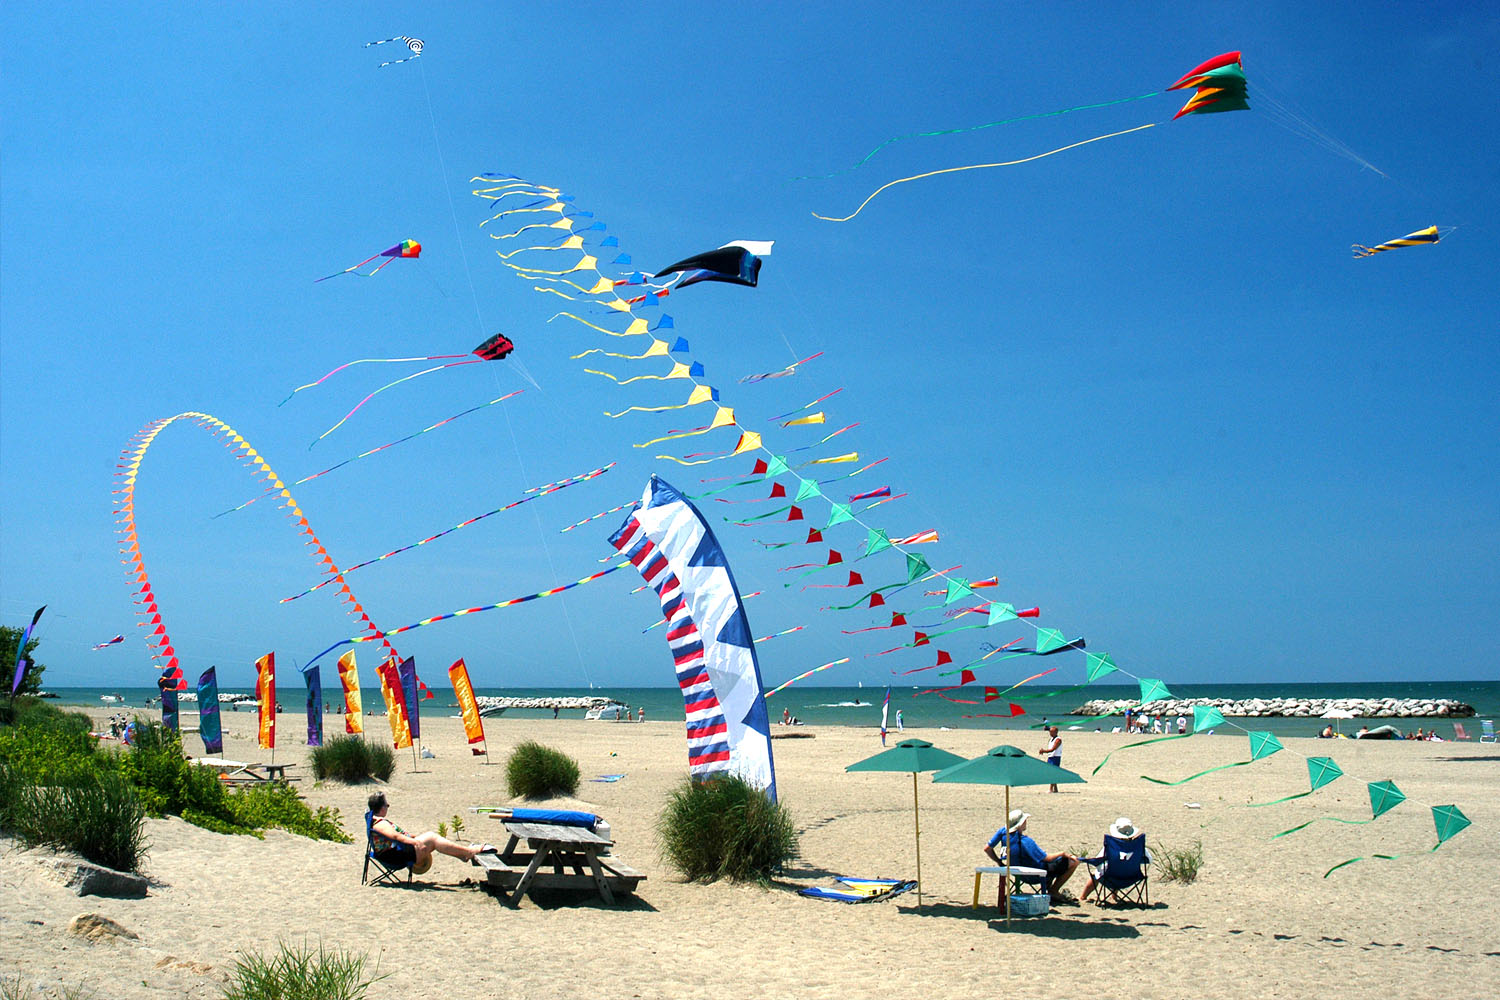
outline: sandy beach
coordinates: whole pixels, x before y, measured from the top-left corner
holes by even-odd
[[[880,750],[872,731],[826,727],[774,743],[781,797],[798,822],[802,856],[773,886],[685,883],[658,858],[653,825],[667,794],[686,772],[681,723],[612,724],[566,720],[485,720],[493,766],[469,754],[457,718],[427,718],[423,741],[436,756],[414,764],[407,750],[387,787],[393,820],[413,832],[463,814],[466,839],[504,842],[500,824],[468,814],[468,806],[506,804],[502,764],[517,741],[534,738],[575,756],[585,777],[624,772],[618,783],[581,783],[577,803],[610,821],[617,856],[648,875],[636,897],[611,908],[591,899],[556,896],[510,909],[477,887],[478,869],[441,856],[411,888],[361,887],[362,815],[371,786],[314,785],[300,744],[277,749],[276,761],[294,762],[308,803],[339,808],[354,845],[315,842],[274,830],[261,840],[215,834],[174,819],[149,821],[151,894],[140,901],[79,897],[46,875],[40,857],[7,841],[0,863],[0,975],[44,987],[82,984],[101,997],[214,997],[239,951],[307,940],[370,953],[383,976],[371,996],[412,998],[609,996],[671,998],[735,995],[967,997],[1001,990],[1130,998],[1297,996],[1378,986],[1397,996],[1471,996],[1500,981],[1493,832],[1500,819],[1500,751],[1487,744],[1287,740],[1298,754],[1333,756],[1347,775],[1310,797],[1256,810],[1242,805],[1307,790],[1307,765],[1290,751],[1172,788],[1141,781],[1142,774],[1171,779],[1249,756],[1244,738],[1203,737],[1123,751],[1085,785],[1015,790],[1012,804],[1033,814],[1029,832],[1046,850],[1097,853],[1102,833],[1119,814],[1132,818],[1154,848],[1203,844],[1203,872],[1188,886],[1152,879],[1150,908],[1069,906],[1004,927],[992,875],[971,909],[973,869],[1002,817],[1003,788],[936,784],[920,775],[923,892],[863,906],[800,898],[797,887],[830,884],[831,876],[915,877],[911,781],[902,774],[846,774],[843,767]],[[1394,779],[1410,800],[1368,827],[1322,823],[1273,843],[1270,834],[1321,815],[1368,818],[1366,780]],[[1065,733],[1064,765],[1086,775],[1125,735]],[[223,715],[227,758],[261,762],[250,712]],[[105,914],[140,937],[89,942],[67,932],[68,920],[84,911]],[[1475,824],[1435,852],[1429,805],[1457,803]],[[966,757],[989,749],[993,732],[906,731]],[[1407,856],[1352,865],[1324,880],[1321,873],[1343,859],[1377,852]],[[281,716],[282,740],[298,730],[299,714]],[[1084,883],[1082,870],[1067,887],[1075,897]],[[384,718],[366,719],[374,739]]]

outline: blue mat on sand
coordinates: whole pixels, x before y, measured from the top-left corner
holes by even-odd
[[[839,888],[810,887],[799,890],[799,895],[851,903],[860,903],[884,900],[914,889],[917,884],[915,880],[887,879],[870,879],[850,877],[836,877]]]

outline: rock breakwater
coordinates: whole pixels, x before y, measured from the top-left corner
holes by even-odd
[[[516,697],[477,696],[475,700],[481,711],[502,711],[508,709],[537,709],[586,710],[611,704],[613,699],[603,696]]]
[[[1278,717],[1319,718],[1332,709],[1346,711],[1359,718],[1473,717],[1476,711],[1470,705],[1449,699],[1344,698],[1329,699],[1268,698],[1264,699],[1168,699],[1150,703],[1142,709],[1147,715],[1191,716],[1193,706],[1215,706],[1227,717]],[[1123,715],[1126,708],[1135,708],[1138,702],[1128,699],[1101,699],[1088,701],[1074,709],[1071,714],[1082,716]]]

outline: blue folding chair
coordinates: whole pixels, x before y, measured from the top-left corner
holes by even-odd
[[[1481,722],[1481,734],[1479,738],[1479,743],[1497,743],[1497,737],[1493,720],[1485,720]]]
[[[383,883],[399,885],[399,872],[405,869],[408,883],[412,882],[413,876],[412,867],[415,862],[415,858],[404,864],[393,867],[389,865],[378,856],[373,828],[374,817],[372,811],[367,811],[365,815],[366,837],[366,849],[361,884],[377,885]],[[369,876],[370,868],[373,863],[378,873],[372,880]]]
[[[1021,894],[1029,891],[1044,894],[1049,893],[1048,877],[1023,874],[1011,871],[1011,894]],[[996,846],[1001,849],[997,852],[1003,864],[1007,863],[1027,867],[1043,867],[1035,864],[1033,860],[1022,856],[1014,859],[1010,859],[1009,850],[1011,837],[1007,836]]]
[[[1144,833],[1133,838],[1125,839],[1108,835],[1104,836],[1104,850],[1100,856],[1081,860],[1090,868],[1099,901],[1133,901],[1143,906],[1149,906],[1149,891],[1148,887],[1150,856],[1146,846]]]

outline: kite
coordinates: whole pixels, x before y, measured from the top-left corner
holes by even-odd
[[[1439,229],[1435,224],[1426,228],[1372,247],[1359,244],[1352,244],[1353,255],[1356,259],[1372,256],[1376,254],[1398,248],[1438,243],[1440,239]]]
[[[513,351],[514,345],[505,335],[497,333],[488,338],[467,355],[442,355],[417,358],[383,359],[363,359],[341,365],[314,382],[294,389],[283,404],[298,392],[319,385],[334,374],[354,364],[370,362],[378,363],[441,360],[452,358],[464,359],[434,366],[393,381],[376,389],[365,396],[338,421],[316,439],[313,443],[326,437],[341,426],[371,398],[395,386],[433,372],[449,368],[504,359]]]
[[[419,258],[421,251],[421,244],[414,240],[407,239],[387,249],[369,257],[353,266],[322,278],[315,279],[315,284],[347,273],[357,273],[363,276],[372,276],[396,259],[403,258]],[[389,258],[367,274],[364,274],[357,269],[380,257]]]
[[[612,462],[607,466],[551,484],[546,487],[527,491],[523,497],[500,507],[471,518],[419,541],[403,546],[379,556],[347,567],[344,571],[345,575],[378,562],[421,546],[496,514],[513,508],[530,501],[601,476],[616,464]],[[330,578],[294,595],[282,598],[278,603],[284,604],[310,594],[335,581]]]
[[[386,638],[424,627],[442,621],[477,613],[505,608],[558,594],[592,582],[617,571],[629,567],[630,563],[622,562],[576,581],[533,594],[509,599],[492,604],[468,608],[430,617],[408,625],[375,634],[350,637],[339,641],[319,653],[308,661],[309,666],[328,653],[343,646],[379,639],[385,645],[389,646]]]
[[[813,674],[850,661],[848,656],[819,666],[796,676],[786,681],[774,688],[765,692],[765,697],[770,697],[799,680],[805,679]]]
[[[375,447],[320,471],[304,477],[290,485],[300,485],[327,474],[354,462],[403,443],[428,432],[439,428],[461,417],[504,401],[522,393],[525,390],[515,390],[500,397],[467,409],[413,433],[388,443]],[[212,516],[217,518],[244,508],[264,498],[275,494],[276,490],[267,490],[244,503]]]
[[[339,593],[349,615],[357,615],[366,633],[359,641],[379,640],[390,657],[399,656],[382,631],[371,620],[312,529],[307,518],[282,482],[262,456],[233,428],[207,413],[189,411],[153,421],[138,430],[121,454],[116,473],[120,487],[112,491],[119,498],[114,501],[122,559],[137,604],[143,609],[136,613],[147,619],[137,624],[152,629],[147,638],[152,658],[163,664],[163,678],[176,682],[178,691],[186,689],[178,657],[164,625],[144,563],[135,518],[135,487],[142,461],[153,442],[169,426],[178,421],[189,421],[219,439],[243,464],[253,467],[253,474],[269,483],[281,497],[281,504],[329,576],[340,584]]]
[[[115,644],[121,643],[125,640],[123,635],[118,635],[110,639],[95,645],[91,647],[91,650],[99,650]]]
[[[1197,92],[1174,117],[1248,109],[1247,86],[1238,51],[1223,54],[1200,64],[1166,90],[1194,88]],[[811,213],[822,221],[843,222],[853,219],[882,192],[897,185],[951,173],[1025,164],[1093,143],[1149,129],[1161,123],[1154,122],[1089,138],[1026,157],[1007,161],[966,165],[935,170],[891,181],[876,189],[848,216],[834,217]],[[1051,113],[1060,114],[1070,111],[1141,99],[1156,94],[1148,94],[1099,105],[1086,105]],[[933,134],[946,134],[971,130],[957,129]],[[996,122],[980,128],[1006,123]]]
[[[670,623],[666,635],[686,709],[689,773],[695,781],[726,772],[737,774],[776,801],[776,786],[768,717],[752,635],[727,559],[706,521],[684,495],[654,474],[645,487],[640,505],[609,539],[611,545],[625,556],[660,597],[663,615]]]
[[[751,384],[770,379],[782,378],[795,374],[797,367],[821,356],[825,352],[821,351],[795,362],[782,369],[775,371],[748,375],[739,379],[739,384]]]
[[[420,39],[408,36],[397,36],[392,38],[375,41],[364,44],[366,48],[390,43],[403,42],[412,53],[411,56],[401,58],[380,63],[377,68],[413,61],[421,56],[425,43]]]
[[[560,529],[560,533],[570,531],[594,520],[636,505],[639,501],[633,500],[628,503],[620,505],[592,515],[580,521]]]
[[[676,262],[655,273],[657,278],[680,272],[683,276],[674,283],[677,288],[683,288],[695,283],[707,281],[721,282],[753,287],[757,285],[763,257],[770,255],[774,241],[734,241],[714,250],[694,255]]]

